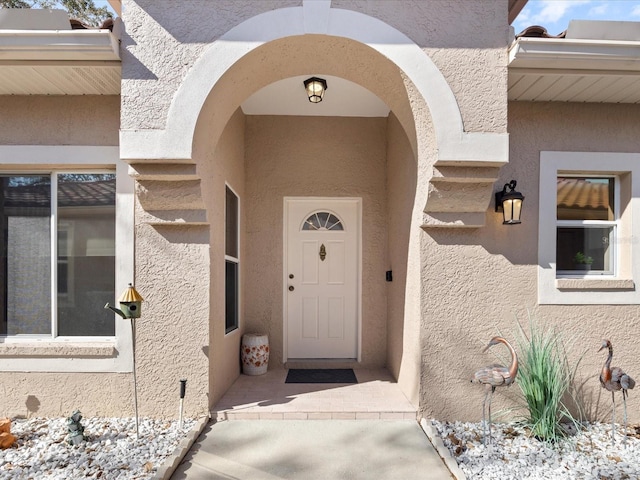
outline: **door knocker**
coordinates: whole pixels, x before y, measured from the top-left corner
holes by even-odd
[[[324,261],[326,257],[326,249],[324,244],[322,244],[320,248],[319,256],[320,256],[321,261]]]

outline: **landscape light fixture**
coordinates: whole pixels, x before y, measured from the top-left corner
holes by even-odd
[[[328,88],[326,80],[316,77],[312,77],[304,81],[305,90],[306,90],[308,98],[311,103],[318,103],[322,101],[325,90]]]
[[[495,211],[499,212],[501,208],[503,212],[503,224],[512,225],[521,223],[521,214],[524,197],[520,192],[514,191],[517,184],[516,180],[511,180],[510,182],[504,185],[503,190],[495,193]]]

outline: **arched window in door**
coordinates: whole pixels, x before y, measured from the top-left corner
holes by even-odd
[[[313,214],[307,218],[303,224],[302,230],[321,231],[325,231],[329,230],[336,231],[340,231],[344,230],[343,225],[340,219],[331,213],[325,211],[321,211]]]

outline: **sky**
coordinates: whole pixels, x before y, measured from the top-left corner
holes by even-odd
[[[640,21],[640,0],[528,0],[527,4],[513,23],[516,34],[532,25],[544,26],[551,35],[556,35],[567,29],[570,20],[615,20]],[[96,6],[106,6],[111,10],[107,0],[93,0]],[[471,0],[475,1],[487,1],[485,0]]]
[[[640,0],[530,0],[513,23],[516,34],[520,32],[529,26],[536,25],[542,26],[552,35],[556,35],[567,29],[570,20],[608,20],[631,21],[640,21]]]

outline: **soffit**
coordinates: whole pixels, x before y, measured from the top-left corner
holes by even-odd
[[[509,100],[524,101],[554,101],[608,103],[640,103],[640,40],[627,41],[621,40],[568,38],[520,37],[515,40],[509,50],[509,79],[508,96]]]
[[[10,30],[0,30],[0,95],[116,95],[120,93],[121,67],[119,52],[119,41],[109,29],[90,30]]]

